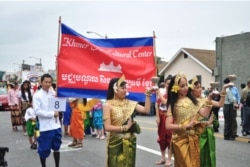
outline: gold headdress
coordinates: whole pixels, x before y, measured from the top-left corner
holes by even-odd
[[[195,86],[194,84],[198,81],[198,78],[195,76],[192,80],[190,85],[189,83],[189,87],[193,90]]]
[[[123,81],[124,82],[125,81],[125,77],[126,76],[122,75],[117,82],[117,86],[120,87]]]
[[[171,92],[177,93],[178,92],[180,88],[179,89],[179,84],[178,83],[181,78],[185,78],[186,80],[186,78],[185,74],[178,73],[175,78],[174,84],[171,89]]]
[[[113,88],[116,93],[117,93],[118,86],[119,88],[121,85],[125,80],[125,76],[123,74],[118,80],[118,81],[114,83]]]

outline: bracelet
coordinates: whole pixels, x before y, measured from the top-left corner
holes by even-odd
[[[221,91],[220,94],[222,95],[226,95],[226,92],[225,91]]]
[[[146,96],[151,97],[153,95],[150,93],[145,93]]]
[[[122,125],[121,128],[121,132],[126,132],[128,129],[127,125]]]
[[[212,101],[206,100],[205,103],[206,107],[208,105],[212,105]]]
[[[152,94],[152,91],[147,89],[145,92],[145,94]]]
[[[181,127],[181,124],[178,124],[178,128],[180,131]]]
[[[212,108],[212,105],[208,105],[207,103],[206,107]]]
[[[152,97],[152,93],[151,90],[146,90],[145,93],[145,95],[150,97],[151,95]]]
[[[184,125],[180,124],[178,124],[179,131],[180,130],[186,130],[186,127]]]
[[[225,97],[226,96],[226,92],[222,91],[221,90],[220,95],[221,97]]]

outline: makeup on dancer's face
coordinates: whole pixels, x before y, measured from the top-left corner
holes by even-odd
[[[179,93],[182,95],[186,95],[188,90],[188,86],[187,81],[185,78],[181,78],[179,84],[179,89],[180,87]]]
[[[197,83],[194,87],[193,91],[192,91],[194,96],[196,97],[200,97],[202,92],[201,84],[199,83]]]

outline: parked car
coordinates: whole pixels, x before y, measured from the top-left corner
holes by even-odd
[[[0,111],[8,111],[9,110],[8,99],[8,95],[7,88],[5,87],[0,87]]]

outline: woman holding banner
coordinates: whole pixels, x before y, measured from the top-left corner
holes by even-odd
[[[140,133],[140,127],[133,119],[135,111],[142,113],[149,113],[150,111],[151,99],[150,101],[151,92],[150,90],[146,90],[145,106],[140,106],[137,102],[130,100],[126,99],[127,91],[126,82],[124,76],[120,78],[115,78],[111,79],[109,85],[107,95],[107,100],[104,105],[104,112],[103,116],[105,129],[106,131],[110,132],[107,141],[107,167],[122,167],[126,166],[133,167],[135,166],[136,154],[136,138],[135,133]]]

